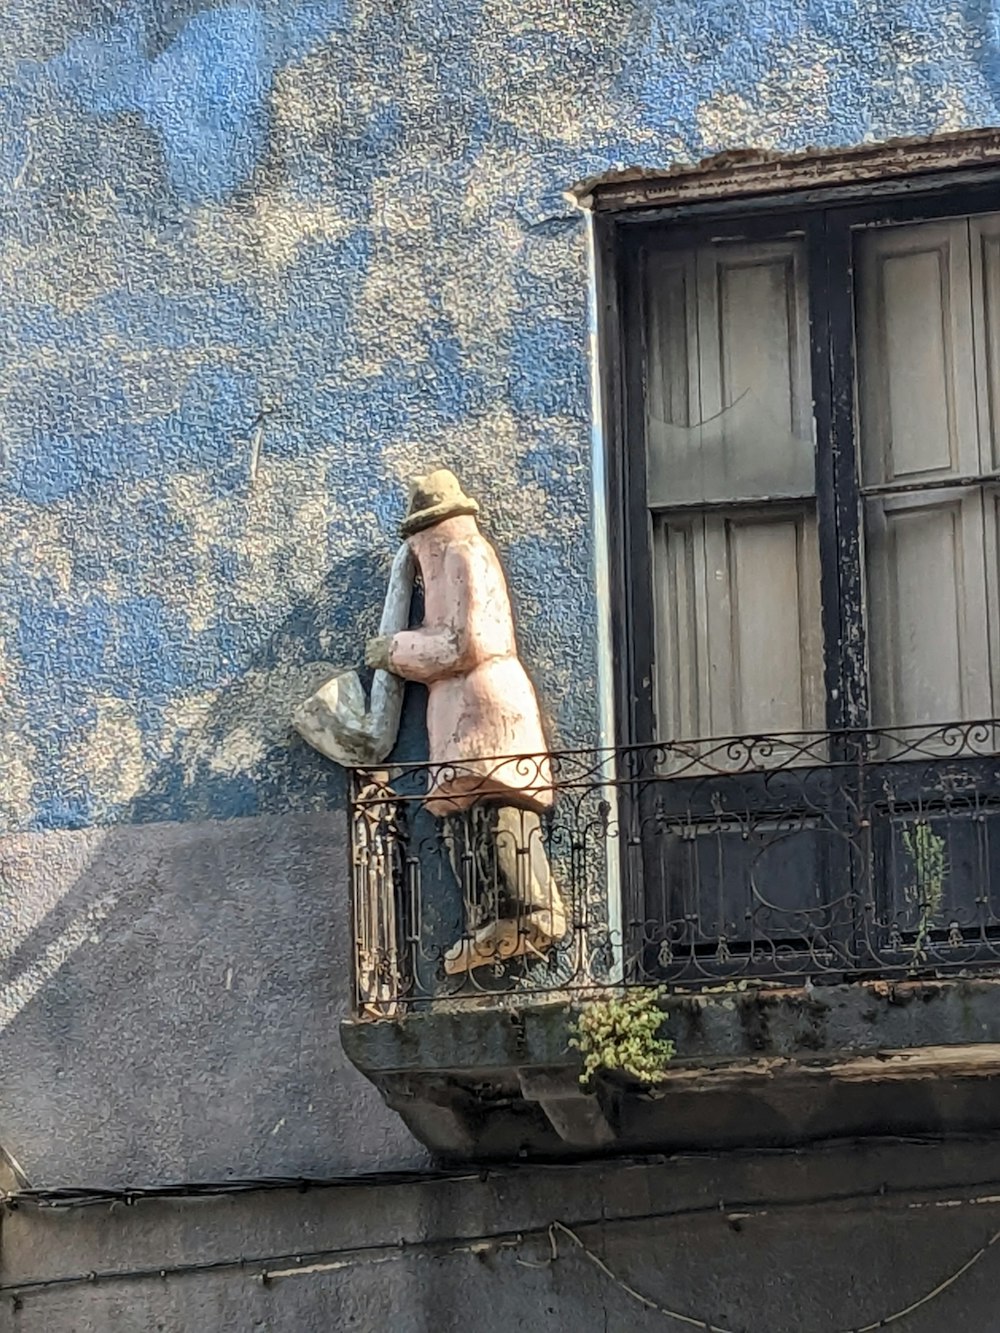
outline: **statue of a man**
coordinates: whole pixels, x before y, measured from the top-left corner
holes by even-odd
[[[540,953],[564,936],[567,918],[543,846],[538,814],[551,807],[554,797],[547,747],[535,691],[518,657],[509,593],[497,555],[477,526],[478,503],[464,493],[454,472],[442,468],[414,479],[402,530],[419,572],[424,588],[424,624],[371,639],[366,648],[366,664],[428,687],[427,725],[431,779],[425,805],[435,814],[448,819],[462,855],[480,855],[484,838],[491,841],[500,873],[490,901],[469,902],[469,933],[445,955],[446,971],[458,972],[526,953]]]
[[[466,496],[452,471],[441,469],[413,480],[408,512],[401,527],[424,585],[424,625],[368,641],[365,663],[428,686],[427,725],[433,784],[425,804],[436,814],[452,814],[486,798],[511,798],[518,804],[544,811],[552,803],[551,778],[539,709],[533,687],[518,658],[508,590],[498,558],[476,523],[477,502]],[[497,757],[532,756],[536,762],[496,764]]]
[[[402,532],[404,543],[394,560],[379,635],[367,643],[366,664],[376,669],[369,707],[356,671],[335,672],[297,711],[294,723],[307,742],[347,767],[369,768],[381,763],[390,752],[398,729],[404,680],[420,681],[428,688],[427,720],[430,784],[424,801],[429,811],[446,821],[453,868],[466,893],[466,933],[445,953],[445,971],[455,974],[522,955],[541,955],[566,934],[566,912],[549,866],[539,816],[554,804],[551,768],[535,691],[518,657],[508,589],[497,555],[475,522],[479,507],[449,469],[440,469],[414,479]],[[425,615],[422,626],[407,629],[414,574],[423,582]]]

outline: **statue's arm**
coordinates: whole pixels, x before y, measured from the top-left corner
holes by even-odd
[[[394,635],[389,651],[390,670],[405,679],[427,684],[450,674],[457,674],[462,668],[461,634],[457,628],[435,629],[423,627]]]
[[[467,550],[461,549],[448,553],[444,573],[447,582],[447,616],[444,624],[426,625],[394,634],[389,645],[388,658],[390,670],[406,679],[427,683],[452,674],[458,674],[470,666],[470,647],[474,634],[474,616],[482,610],[476,604],[473,590],[475,585],[471,560]]]

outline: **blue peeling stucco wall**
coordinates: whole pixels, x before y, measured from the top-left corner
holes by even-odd
[[[579,179],[623,165],[689,162],[723,147],[803,148],[995,123],[1000,82],[1000,5],[982,0],[670,0],[467,0],[10,0],[0,32],[0,539],[4,557],[0,614],[0,811],[8,831],[322,809],[339,801],[341,777],[290,735],[287,714],[323,659],[353,665],[376,621],[408,473],[434,460],[454,465],[478,495],[511,574],[524,648],[560,741],[590,738],[594,676],[585,227],[562,192]]]

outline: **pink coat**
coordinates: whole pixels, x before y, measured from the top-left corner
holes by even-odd
[[[542,811],[553,803],[551,770],[535,691],[518,658],[508,589],[497,555],[472,516],[459,515],[411,535],[408,542],[419,566],[424,586],[425,618],[423,626],[393,635],[389,655],[390,670],[402,677],[428,686],[427,728],[433,773],[426,805],[439,815],[467,808],[483,798]],[[496,763],[498,757],[533,756],[527,760]]]

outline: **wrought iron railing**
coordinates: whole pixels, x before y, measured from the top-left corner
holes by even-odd
[[[479,761],[469,767],[410,765],[354,773],[351,804],[357,1000],[360,1013],[385,1015],[429,1004],[498,1002],[505,993],[568,994],[624,982],[686,988],[746,981],[797,984],[874,976],[973,973],[1000,961],[1000,722],[988,721],[947,726],[738,738]],[[497,800],[495,774],[502,769],[504,786],[528,793],[520,806]],[[463,793],[453,803],[440,799],[450,788]]]

